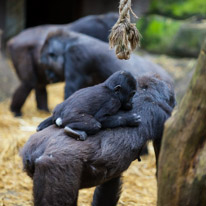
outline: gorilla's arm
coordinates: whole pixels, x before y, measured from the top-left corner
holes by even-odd
[[[66,52],[65,57],[65,64],[64,68],[65,78],[65,88],[64,99],[68,98],[68,97],[79,89],[85,87],[87,83],[87,78],[84,73],[85,73],[84,69],[84,65],[85,63],[83,58],[81,59],[78,58],[79,55],[76,50],[70,49]]]
[[[116,114],[111,116],[106,116],[108,117],[101,121],[102,127],[103,128],[110,128],[121,127],[130,126],[132,127],[137,126],[139,125],[141,121],[141,117],[136,113],[126,112],[121,111]]]

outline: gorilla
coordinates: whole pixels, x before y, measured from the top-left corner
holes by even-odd
[[[55,124],[60,127],[64,127],[65,132],[69,135],[79,140],[85,140],[88,134],[94,134],[98,132],[103,127],[102,123],[108,120],[107,118],[116,113],[121,109],[126,110],[132,109],[132,100],[134,95],[136,91],[136,79],[128,72],[122,71],[118,71],[113,74],[104,82],[100,84],[93,86],[81,89],[76,92],[63,102],[57,105],[54,110],[52,116],[41,122],[37,129],[39,131],[53,124]],[[115,127],[122,126],[128,126],[133,124],[136,126],[138,125],[140,118],[137,114],[133,114],[132,123],[130,120],[129,122],[125,121],[125,125],[121,120],[121,125],[115,124]],[[111,126],[114,127],[114,124]]]
[[[77,202],[79,189],[96,186],[92,204],[94,206],[115,206],[119,199],[121,192],[121,174],[130,166],[131,162],[137,159],[143,147],[149,140],[153,141],[157,163],[159,153],[161,140],[165,121],[169,118],[175,105],[174,91],[172,86],[158,77],[154,76],[143,76],[137,79],[137,91],[133,99],[133,109],[129,111],[120,111],[107,119],[107,124],[111,124],[121,118],[125,118],[134,113],[138,113],[141,117],[141,124],[137,127],[122,127],[111,129],[102,130],[96,134],[90,136],[84,141],[78,141],[67,136],[63,130],[52,125],[41,131],[31,136],[22,149],[21,154],[23,161],[24,169],[33,180],[33,193],[35,206],[76,206]]]
[[[25,30],[10,40],[7,45],[10,56],[14,66],[14,68],[20,81],[20,86],[16,90],[13,95],[12,102],[10,108],[12,112],[14,112],[15,116],[22,116],[21,109],[31,90],[34,89],[36,94],[37,108],[40,110],[49,111],[47,103],[47,98],[46,85],[53,82],[47,80],[46,76],[45,71],[41,66],[39,62],[40,51],[42,47],[49,35],[56,32],[61,30],[68,31],[74,31],[86,34],[107,42],[110,29],[114,25],[118,18],[118,13],[109,13],[101,15],[93,15],[84,17],[72,23],[64,25],[46,25],[29,28]],[[56,75],[53,75],[54,80]],[[59,80],[56,79],[54,82]]]
[[[66,80],[65,91],[65,99],[67,98],[76,91],[81,88],[94,85],[104,81],[111,75],[115,72],[121,70],[125,70],[131,72],[134,76],[139,76],[150,73],[157,74],[162,78],[168,82],[173,83],[171,78],[164,69],[159,66],[140,56],[133,54],[129,60],[121,60],[117,59],[113,51],[109,49],[108,44],[93,38],[85,35],[72,32],[65,33],[58,33],[48,39],[43,46],[41,52],[41,57],[40,62],[45,69],[47,74],[47,78],[52,78],[54,73],[61,81]]]
[[[13,96],[11,106],[11,111],[17,116],[21,115],[21,109],[30,91],[34,88],[36,93],[37,107],[40,109],[48,111],[46,85],[49,83],[53,83],[67,80],[65,91],[65,99],[74,92],[81,88],[103,82],[112,74],[118,70],[121,70],[123,67],[135,75],[139,75],[151,72],[158,73],[170,82],[171,80],[167,73],[159,66],[139,56],[135,55],[128,62],[119,60],[116,57],[108,48],[108,44],[94,38],[76,33],[69,32],[69,30],[64,29],[49,27],[47,26],[47,32],[45,32],[45,28],[41,29],[36,28],[36,32],[32,32],[37,39],[33,39],[31,35],[25,35],[25,37],[19,40],[18,37],[9,43],[10,52],[18,75],[21,81],[21,85],[18,87]],[[68,38],[63,37],[60,33],[67,33]],[[75,65],[76,63],[81,72],[78,72]],[[23,45],[21,48],[18,44]],[[38,41],[38,45],[34,43]],[[68,67],[70,71],[65,68]],[[70,58],[67,56],[71,55]]]

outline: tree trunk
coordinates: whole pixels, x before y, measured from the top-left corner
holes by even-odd
[[[158,206],[206,206],[206,41],[205,41],[200,53],[196,69],[188,89],[177,110],[173,114],[171,118],[166,122],[159,160],[158,183]]]

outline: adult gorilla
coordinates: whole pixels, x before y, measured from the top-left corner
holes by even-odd
[[[54,33],[60,30],[70,31],[74,31],[86,34],[107,42],[110,29],[115,23],[117,21],[118,15],[117,13],[110,13],[102,15],[93,15],[82,18],[69,24],[63,25],[45,25],[27,29],[11,39],[8,43],[8,50],[10,54],[14,67],[19,78],[21,82],[19,86],[14,93],[11,105],[11,111],[14,112],[15,116],[21,116],[21,108],[29,94],[32,89],[35,89],[37,105],[37,109],[48,111],[47,98],[46,85],[50,83],[46,78],[44,69],[39,64],[39,59],[40,51],[47,38],[49,34]]]
[[[40,61],[45,68],[47,74],[47,78],[53,80],[54,73],[59,80],[64,81],[65,79],[65,99],[79,89],[101,83],[107,79],[111,75],[115,72],[121,70],[129,71],[135,76],[141,76],[147,74],[158,74],[161,78],[170,83],[172,83],[172,79],[164,69],[158,65],[153,63],[145,58],[135,54],[132,54],[129,60],[121,60],[117,58],[113,50],[109,49],[108,44],[86,35],[74,32],[66,32],[62,31],[52,35],[48,37],[45,43],[42,48]]]
[[[129,115],[136,113],[140,115],[142,122],[138,127],[119,128],[101,131],[93,136],[89,136],[87,140],[83,142],[77,141],[69,137],[65,134],[63,129],[51,126],[31,136],[25,145],[21,153],[23,160],[24,168],[29,176],[33,178],[34,186],[33,185],[34,203],[35,206],[77,206],[78,189],[96,186],[92,206],[114,206],[117,204],[121,191],[121,174],[128,168],[132,161],[138,158],[142,148],[148,140],[152,140],[154,144],[156,159],[158,159],[159,152],[164,123],[170,115],[175,103],[174,92],[170,85],[155,77],[150,77],[146,76],[139,79],[137,92],[134,98],[134,102],[133,109],[128,112],[121,111],[117,114],[111,117],[106,124],[111,124],[120,119],[127,119]]]

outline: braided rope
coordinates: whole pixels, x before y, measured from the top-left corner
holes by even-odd
[[[135,24],[131,23],[130,20],[130,11],[134,17],[137,18],[137,17],[134,13],[131,8],[131,0],[120,0],[119,11],[119,17],[117,21],[113,27],[109,36],[109,42],[110,48],[115,48],[116,56],[120,59],[129,59],[130,57],[131,52],[138,46],[140,41],[141,35],[137,29]]]

